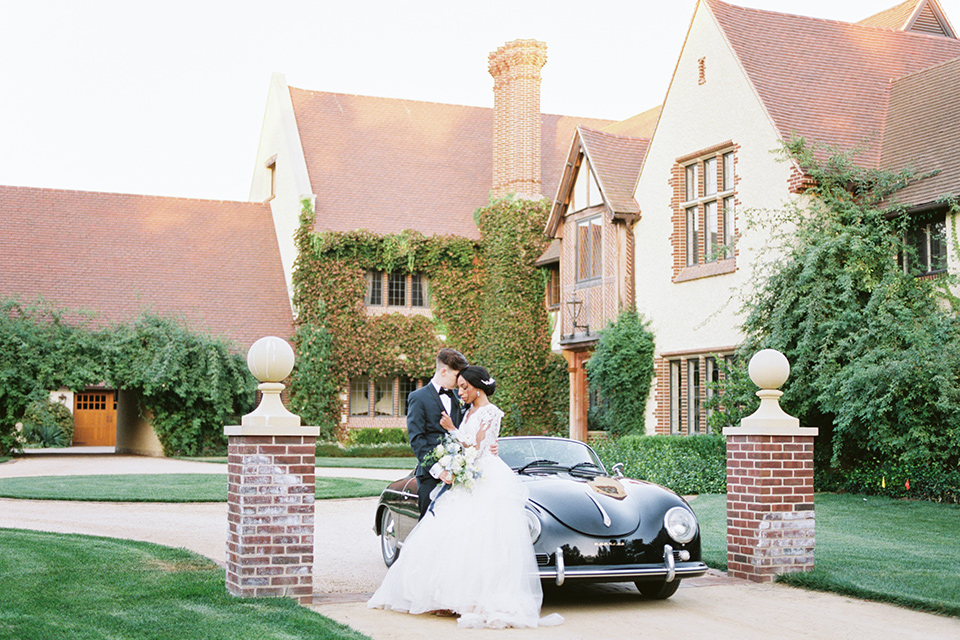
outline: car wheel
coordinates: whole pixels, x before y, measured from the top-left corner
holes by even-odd
[[[644,597],[650,599],[666,599],[674,595],[679,587],[681,580],[676,579],[671,582],[661,581],[636,581],[635,585]]]
[[[397,521],[394,513],[388,508],[384,508],[381,512],[380,517],[380,528],[381,550],[383,559],[387,567],[392,566],[396,561],[400,551],[396,533]]]

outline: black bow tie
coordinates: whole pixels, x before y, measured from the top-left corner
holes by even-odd
[[[453,390],[447,389],[441,389],[441,393],[448,396],[452,399],[455,398],[455,393]]]

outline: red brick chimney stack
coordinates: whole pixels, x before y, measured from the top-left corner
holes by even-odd
[[[489,71],[494,79],[494,99],[493,196],[497,198],[513,193],[522,198],[541,199],[541,152],[540,71],[546,62],[546,44],[535,40],[516,40],[505,44],[489,55]]]

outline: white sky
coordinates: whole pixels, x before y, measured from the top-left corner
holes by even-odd
[[[0,0],[0,184],[235,200],[247,200],[271,72],[282,72],[291,86],[315,90],[492,107],[492,80],[487,71],[487,55],[506,41],[533,37],[548,43],[548,61],[542,72],[541,107],[545,113],[623,119],[662,102],[697,0],[259,0]],[[899,0],[732,0],[732,4],[847,21],[859,20],[897,4]],[[960,0],[939,0],[952,24],[960,29]]]

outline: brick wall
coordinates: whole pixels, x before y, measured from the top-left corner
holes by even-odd
[[[493,196],[499,198],[513,192],[523,198],[536,199],[541,198],[541,154],[540,71],[546,62],[546,44],[535,40],[515,40],[502,46],[490,54],[488,69],[494,80]]]
[[[772,581],[777,574],[812,570],[814,563],[813,436],[727,435],[727,464],[728,572],[730,576],[761,582]]]
[[[242,597],[287,596],[304,601],[311,599],[313,588],[315,472],[315,437],[289,436],[230,436],[229,441],[228,478],[228,528],[226,562],[226,585],[229,593]]]

